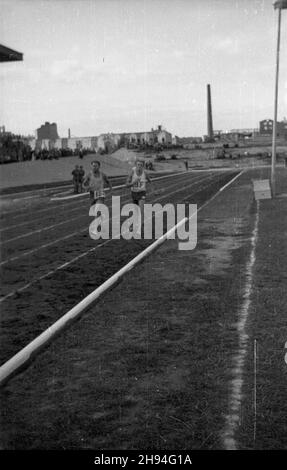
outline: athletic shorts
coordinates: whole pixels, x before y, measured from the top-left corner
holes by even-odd
[[[102,190],[98,190],[100,191],[90,191],[90,198],[91,204],[94,204],[98,199],[103,198],[101,199],[105,198],[105,192]]]
[[[145,200],[146,196],[146,191],[133,191],[131,192],[132,196],[133,203],[138,205],[140,200]]]

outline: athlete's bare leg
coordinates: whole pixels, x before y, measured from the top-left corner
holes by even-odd
[[[141,234],[141,228],[143,219],[144,211],[144,207],[145,199],[143,198],[139,200],[137,205],[138,211],[137,220],[138,218],[137,223],[136,232],[139,234]]]
[[[95,218],[89,227],[89,233],[90,237],[94,239],[98,239],[97,234],[97,228],[102,224],[105,222],[104,214],[101,211],[101,215],[98,217],[96,217],[100,204],[104,204],[105,198],[103,197],[98,197],[95,201],[94,205],[91,206],[89,211],[89,215],[95,217]]]

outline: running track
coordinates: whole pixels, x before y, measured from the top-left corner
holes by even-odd
[[[0,347],[0,361],[3,363],[49,326],[152,242],[151,240],[90,240],[88,233],[88,226],[92,219],[88,215],[89,199],[85,197],[60,201],[52,201],[51,197],[64,192],[64,188],[50,188],[46,190],[34,190],[23,193],[10,195],[10,205],[2,212],[0,233],[1,237],[1,296],[0,300],[1,316]],[[153,183],[153,190],[149,191],[148,203],[193,203],[200,205],[210,198],[217,190],[234,177],[236,172],[215,172],[181,173],[169,178],[163,178]],[[129,190],[122,188],[114,191],[113,195],[121,195],[121,203],[131,202]],[[106,198],[107,205],[111,206],[111,195]],[[122,180],[118,179],[114,185],[120,184]]]

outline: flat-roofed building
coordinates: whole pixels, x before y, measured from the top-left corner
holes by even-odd
[[[57,124],[55,123],[44,122],[46,123],[36,130],[36,136],[37,140],[49,139],[52,140],[56,141],[59,137],[57,129]]]
[[[259,131],[261,135],[272,135],[273,133],[273,120],[271,119],[266,119],[259,122]],[[276,130],[277,137],[282,137],[286,139],[287,139],[287,121],[285,117],[282,121],[278,122],[277,121]]]

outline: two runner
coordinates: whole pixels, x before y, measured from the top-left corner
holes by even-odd
[[[90,164],[92,165],[92,170],[85,179],[83,183],[84,188],[90,192],[90,208],[89,215],[96,217],[99,203],[103,204],[105,199],[104,187],[106,183],[112,191],[112,184],[106,175],[100,169],[100,161],[94,161]],[[130,188],[133,203],[139,207],[137,229],[140,230],[144,204],[146,197],[146,188],[147,184],[151,184],[151,179],[144,169],[144,161],[138,160],[128,176],[125,186]],[[90,229],[89,230],[91,238],[96,238],[92,235],[99,225],[99,221],[97,217],[90,225]]]

